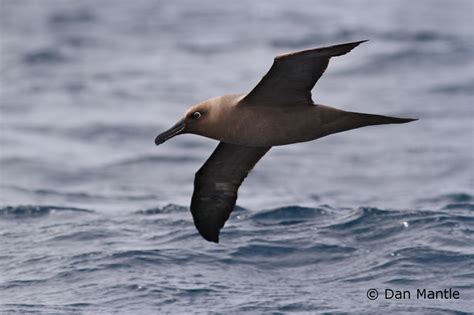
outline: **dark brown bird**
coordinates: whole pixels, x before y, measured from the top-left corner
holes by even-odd
[[[226,222],[236,203],[238,188],[250,171],[272,146],[276,146],[313,140],[332,134],[369,125],[406,123],[417,119],[400,118],[369,114],[350,112],[314,103],[311,94],[311,90],[327,68],[331,57],[344,55],[364,41],[338,45],[301,51],[276,57],[270,70],[249,94],[245,94],[220,96],[192,106],[180,121],[171,128],[156,137],[155,142],[158,145],[179,134],[191,133],[200,135],[221,141],[207,161],[195,175],[194,188],[191,204],[191,210],[196,228],[205,239],[217,243],[219,239],[219,232]]]

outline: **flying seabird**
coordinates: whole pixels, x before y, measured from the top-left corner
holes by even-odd
[[[191,203],[191,210],[196,228],[206,240],[218,243],[219,233],[235,206],[238,188],[250,171],[271,147],[313,140],[332,134],[369,125],[408,123],[417,119],[393,117],[345,111],[327,106],[314,103],[311,94],[311,90],[327,68],[331,57],[344,55],[366,40],[355,42],[301,51],[278,56],[274,60],[272,67],[251,92],[244,94],[219,96],[199,103],[187,110],[183,118],[172,127],[156,137],[155,142],[158,145],[179,134],[191,133],[221,141],[210,157],[195,175],[194,188]]]

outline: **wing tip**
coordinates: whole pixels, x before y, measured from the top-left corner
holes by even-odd
[[[202,229],[198,229],[198,230],[200,234],[205,240],[218,244],[219,242],[219,231],[210,231]]]
[[[400,119],[400,123],[407,123],[415,121],[417,121],[420,119],[418,118],[398,118]]]
[[[356,46],[355,47],[361,44],[369,41],[369,39],[365,39],[363,40],[362,40],[354,42],[352,43]]]
[[[358,46],[363,43],[368,41],[370,40],[367,39],[363,40],[352,42],[341,44],[325,47],[321,49],[323,50],[327,50],[331,56],[340,56],[349,53],[350,51]]]
[[[223,223],[217,222],[218,217],[214,216],[205,216],[207,215],[202,216],[203,213],[198,211],[193,211],[193,205],[191,205],[191,211],[193,216],[194,224],[197,230],[202,237],[206,240],[210,242],[219,243],[219,235],[220,231],[224,224],[225,219]]]
[[[353,49],[363,43],[369,41],[369,39],[364,39],[364,40],[328,46],[318,47],[320,48],[315,48],[284,54],[279,55],[274,58],[275,61],[277,61],[284,58],[291,57],[298,54],[303,53],[317,52],[321,53],[326,54],[330,57],[335,56],[340,56],[349,53]]]

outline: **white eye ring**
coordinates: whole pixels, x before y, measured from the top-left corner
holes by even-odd
[[[202,116],[200,112],[195,112],[192,114],[192,118],[194,119],[198,119]]]

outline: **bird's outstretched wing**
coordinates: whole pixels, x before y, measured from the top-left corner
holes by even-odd
[[[251,92],[246,95],[241,104],[258,105],[270,105],[275,106],[282,105],[305,104],[313,105],[311,94],[311,90],[327,68],[329,61],[331,57],[343,55],[349,52],[360,44],[367,40],[355,42],[301,51],[275,57],[273,64],[269,71],[255,87]]]
[[[271,147],[253,147],[237,145],[220,142],[215,150],[206,162],[195,175],[194,188],[191,204],[191,210],[195,225],[199,232],[206,240],[218,243],[220,229],[223,227],[230,214],[233,210],[236,202],[238,189],[241,184],[247,175],[257,162],[262,158]]]

